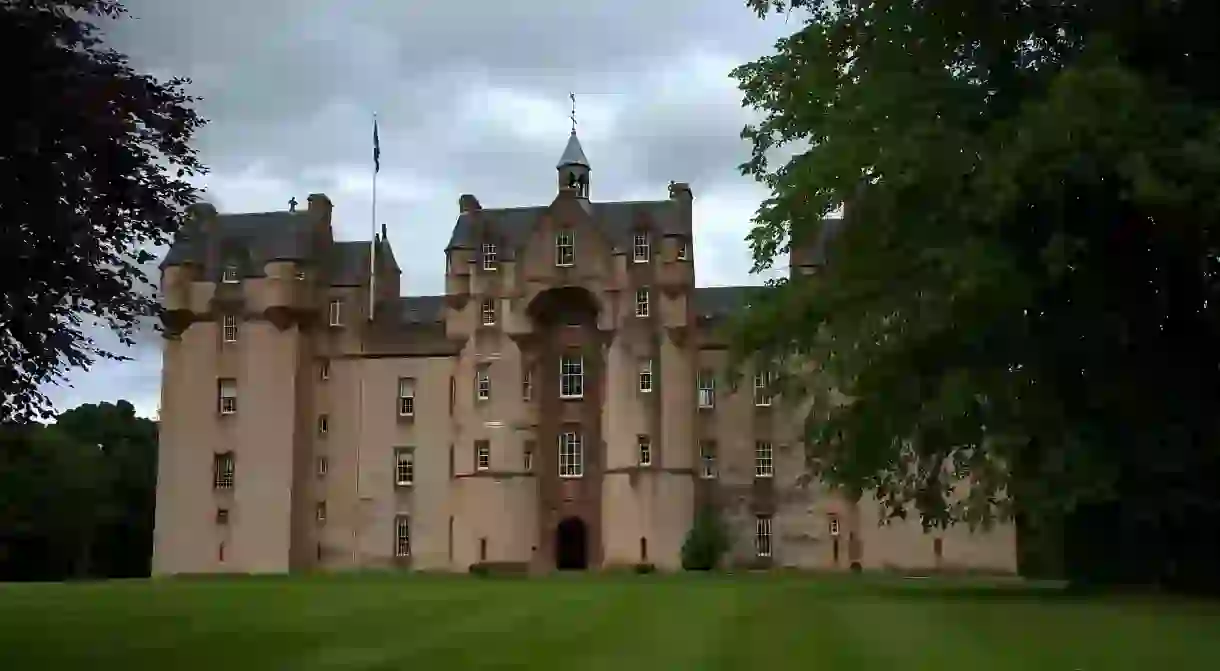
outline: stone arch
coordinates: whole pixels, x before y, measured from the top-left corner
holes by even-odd
[[[562,286],[548,289],[540,292],[531,299],[525,311],[537,326],[561,326],[565,325],[584,326],[595,326],[601,309],[601,303],[593,293],[584,287],[576,286]]]

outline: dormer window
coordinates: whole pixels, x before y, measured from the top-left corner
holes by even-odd
[[[633,259],[635,263],[645,263],[650,262],[651,254],[649,237],[647,233],[640,232],[634,235],[633,248]]]
[[[556,234],[555,251],[555,265],[561,267],[569,267],[574,265],[574,234],[569,231],[563,231]]]
[[[494,243],[482,243],[482,269],[489,271],[495,271],[497,268],[497,245]]]
[[[222,274],[222,283],[238,283],[239,279],[237,264],[228,264],[223,267]]]

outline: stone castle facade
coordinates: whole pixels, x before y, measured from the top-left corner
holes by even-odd
[[[162,264],[165,339],[154,573],[269,572],[385,567],[463,571],[478,561],[521,562],[539,570],[650,563],[667,570],[680,567],[680,549],[698,505],[720,505],[730,528],[732,562],[845,570],[855,561],[866,567],[1016,569],[1015,533],[1008,526],[977,534],[963,528],[927,535],[915,521],[880,526],[875,503],[850,501],[806,476],[794,405],[770,392],[767,371],[748,371],[738,384],[726,375],[726,344],[718,326],[746,300],[750,287],[697,287],[691,188],[672,182],[665,200],[597,203],[590,198],[590,165],[574,132],[558,165],[558,194],[547,206],[491,209],[465,194],[448,247],[444,296],[400,296],[398,262],[384,232],[372,241],[335,241],[330,199],[315,193],[301,211],[224,215],[199,204]],[[793,273],[811,273],[824,261],[823,241],[793,252]]]

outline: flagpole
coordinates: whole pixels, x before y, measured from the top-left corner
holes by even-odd
[[[372,180],[371,228],[370,243],[370,270],[368,320],[373,322],[375,303],[375,292],[377,236],[376,218],[377,204],[377,178],[379,170],[379,156],[380,152],[376,111],[373,115],[374,159],[374,168]]]

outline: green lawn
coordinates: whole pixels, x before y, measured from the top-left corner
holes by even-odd
[[[0,585],[0,670],[110,669],[209,670],[415,669],[429,671],[482,668],[563,669],[574,671],[765,669],[1081,671],[1220,669],[1220,604],[1151,597],[1069,597],[1051,589],[969,588],[958,582],[775,576],[584,576],[510,580],[457,577],[350,575],[307,578],[248,578],[61,585]]]

